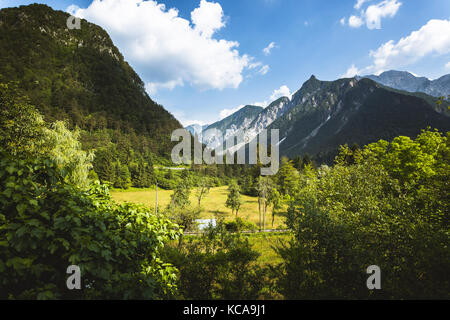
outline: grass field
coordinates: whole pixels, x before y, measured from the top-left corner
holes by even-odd
[[[242,234],[243,237],[247,238],[250,244],[254,250],[260,253],[257,262],[262,265],[275,265],[282,262],[281,258],[276,252],[274,248],[280,246],[281,243],[286,243],[293,238],[292,234],[287,232],[285,233],[256,233]],[[193,240],[199,239],[199,235],[189,235],[185,238]],[[178,244],[177,240],[170,243],[171,246],[175,246]]]
[[[209,194],[202,200],[201,205],[202,210],[199,218],[208,218],[223,217],[227,221],[235,219],[231,214],[231,210],[225,207],[228,191],[226,186],[211,189]],[[155,189],[132,189],[122,191],[116,190],[111,192],[113,199],[119,202],[129,202],[140,203],[153,208],[155,207]],[[253,197],[242,195],[242,199],[243,203],[238,213],[238,217],[259,225],[259,220],[258,201],[257,197]],[[159,210],[166,208],[170,201],[170,197],[173,191],[169,190],[158,189],[158,204]],[[276,216],[273,228],[284,228],[284,218]],[[266,214],[266,229],[271,229],[272,212],[269,207]],[[190,199],[192,205],[197,205],[198,202],[195,196],[195,188],[191,193]]]
[[[254,250],[258,251],[261,254],[257,261],[262,264],[270,264],[274,265],[282,262],[281,258],[275,251],[273,247],[279,246],[281,242],[282,243],[289,241],[292,237],[292,235],[288,233],[259,233],[247,235],[249,242]]]

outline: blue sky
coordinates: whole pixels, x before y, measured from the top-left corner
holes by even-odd
[[[0,0],[0,8],[40,2],[84,18],[105,28],[126,59],[142,78],[151,97],[171,112],[185,125],[193,122],[212,123],[246,104],[266,105],[279,96],[292,94],[313,74],[321,80],[332,80],[345,76],[374,73],[392,69],[404,70],[433,79],[450,73],[450,1],[446,0],[219,0],[160,0],[156,1],[124,0],[89,1],[85,0],[40,1]]]

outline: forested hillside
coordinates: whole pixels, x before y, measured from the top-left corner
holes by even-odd
[[[48,6],[38,4],[16,8],[8,8],[0,10],[0,83],[14,82],[19,94],[29,96],[31,104],[37,107],[44,117],[45,121],[66,120],[70,128],[80,127],[83,148],[96,151],[94,167],[100,179],[123,187],[127,185],[148,186],[151,163],[169,157],[170,133],[181,125],[173,116],[149,97],[145,91],[144,84],[134,70],[130,67],[105,31],[100,27],[82,19],[80,30],[69,30],[66,25],[68,14],[61,11],[55,11]]]

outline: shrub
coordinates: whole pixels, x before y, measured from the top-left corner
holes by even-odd
[[[88,298],[115,299],[162,298],[172,296],[176,289],[176,269],[160,258],[160,251],[168,240],[177,238],[179,233],[178,226],[163,218],[155,216],[144,207],[130,204],[118,205],[112,201],[105,186],[98,184],[91,186],[89,190],[81,190],[67,183],[65,179],[65,173],[51,160],[43,158],[30,159],[16,159],[2,152],[0,165],[0,299],[84,299]],[[82,290],[68,290],[66,286],[66,268],[70,265],[78,265],[81,270]]]

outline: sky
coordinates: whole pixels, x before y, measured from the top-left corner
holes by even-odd
[[[0,0],[0,8],[43,2],[54,9],[66,11],[103,27],[129,63],[141,77],[151,98],[166,108],[183,124],[210,124],[223,118],[247,104],[265,106],[280,96],[291,96],[312,74],[321,80],[331,80],[358,75],[377,74],[392,69],[406,71],[433,79],[450,73],[450,0],[207,0],[75,0],[49,1]]]

